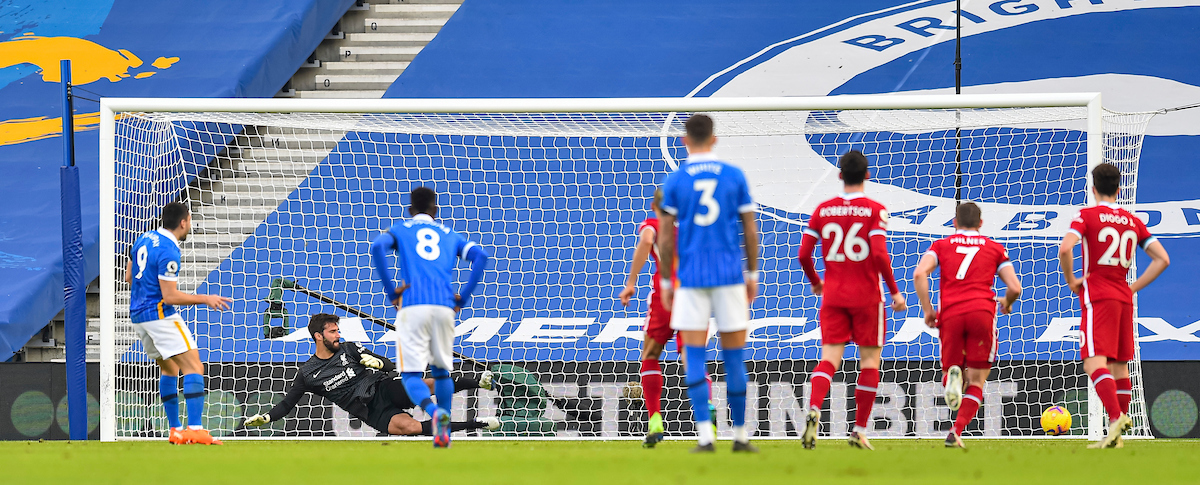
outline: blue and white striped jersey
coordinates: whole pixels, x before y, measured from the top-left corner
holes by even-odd
[[[162,319],[174,315],[177,311],[173,305],[164,305],[160,281],[177,281],[180,267],[181,254],[177,239],[168,229],[160,228],[144,234],[138,238],[131,250],[133,261],[132,272],[132,283],[130,299],[130,314],[132,323],[140,323]]]
[[[437,305],[455,308],[455,294],[451,286],[453,269],[458,258],[466,258],[469,250],[476,245],[451,229],[435,221],[427,214],[416,214],[412,219],[395,224],[388,231],[395,241],[395,245],[387,250],[396,252],[402,280],[411,286],[403,293],[402,306],[423,305]]]
[[[663,189],[663,211],[676,216],[678,223],[677,247],[678,267],[676,275],[681,287],[713,287],[744,283],[744,252],[741,242],[740,214],[756,210],[743,172],[738,168],[719,160],[710,152],[690,156],[677,170],[669,175]]]

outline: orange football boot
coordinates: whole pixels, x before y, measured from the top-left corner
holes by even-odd
[[[202,429],[193,429],[189,428],[183,432],[183,435],[189,444],[218,445],[224,444],[220,440],[213,438],[208,430]]]
[[[188,444],[188,442],[184,436],[184,430],[179,428],[170,428],[169,433],[169,437],[168,441],[172,444],[179,445]]]

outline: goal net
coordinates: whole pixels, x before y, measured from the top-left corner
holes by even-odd
[[[845,96],[828,98],[523,100],[104,100],[101,130],[102,218],[102,437],[107,440],[161,438],[167,430],[157,388],[158,368],[147,357],[128,318],[127,252],[138,235],[156,228],[161,206],[179,200],[191,205],[194,231],[182,244],[181,290],[232,297],[231,311],[182,307],[207,367],[206,427],[219,437],[375,437],[379,433],[320,397],[307,396],[289,417],[264,428],[243,429],[241,419],[277,404],[314,346],[305,329],[310,314],[341,314],[341,335],[389,357],[395,356],[394,334],[383,325],[396,319],[372,273],[368,244],[381,231],[407,216],[408,191],[421,185],[438,192],[439,220],[487,249],[493,259],[475,296],[458,317],[456,374],[477,378],[485,369],[495,373],[496,387],[461,392],[454,402],[454,420],[498,416],[502,429],[470,433],[479,436],[603,438],[641,437],[647,420],[638,375],[643,322],[649,296],[650,268],[640,274],[637,298],[626,308],[616,300],[629,270],[639,222],[650,216],[652,192],[684,157],[682,121],[692,112],[714,116],[720,157],[744,168],[760,210],[762,294],[751,304],[749,426],[757,437],[795,437],[802,428],[807,379],[819,356],[818,304],[795,258],[809,212],[840,191],[836,159],[851,148],[863,151],[871,162],[867,192],[890,210],[889,248],[900,286],[913,304],[907,313],[889,314],[879,399],[872,412],[871,436],[944,437],[953,418],[943,401],[936,332],[924,327],[911,280],[917,261],[933,240],[948,234],[957,201],[973,201],[983,207],[984,232],[1007,247],[1026,292],[1012,314],[998,317],[999,357],[969,436],[1043,436],[1038,417],[1047,406],[1063,405],[1076,417],[1071,436],[1099,438],[1103,414],[1078,361],[1079,302],[1063,283],[1055,249],[1074,212],[1089,203],[1087,170],[1104,159],[1119,164],[1126,178],[1121,203],[1133,203],[1139,150],[1148,115],[1120,115],[1100,110],[1098,95],[1009,95],[1001,96]],[[852,350],[836,378],[822,418],[824,436],[845,436],[853,422],[857,354]],[[663,409],[668,436],[689,436],[694,430],[674,342],[665,352]],[[724,381],[715,339],[708,344],[719,433],[729,435]],[[1133,436],[1150,436],[1138,362],[1134,362]]]

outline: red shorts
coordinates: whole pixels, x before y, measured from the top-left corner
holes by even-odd
[[[997,354],[996,317],[994,312],[976,310],[952,315],[948,317],[939,317],[939,338],[941,346],[941,358],[943,370],[947,370],[952,366],[956,366],[978,369],[989,369],[994,362]]]
[[[822,344],[841,344],[852,342],[865,347],[881,347],[885,343],[886,319],[883,303],[859,307],[838,307],[823,304],[820,309],[819,316]]]
[[[1129,302],[1112,299],[1082,303],[1081,335],[1081,357],[1106,356],[1111,360],[1126,362],[1134,359],[1134,332],[1133,305]]]
[[[671,312],[667,311],[662,305],[661,296],[658,292],[652,292],[650,296],[649,306],[649,310],[644,328],[647,337],[653,339],[657,342],[664,345],[676,334],[675,330],[671,328]],[[677,349],[682,349],[681,342],[677,342]]]

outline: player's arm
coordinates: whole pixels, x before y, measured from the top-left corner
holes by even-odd
[[[891,306],[894,312],[902,312],[907,309],[905,297],[899,290],[896,282],[891,264],[891,260],[887,250],[885,230],[881,229],[876,229],[869,233],[871,249],[870,251],[873,262],[888,288],[892,298],[892,302]]]
[[[464,252],[465,259],[471,262],[471,270],[466,281],[460,289],[459,293],[456,297],[456,311],[462,308],[466,305],[481,279],[486,268],[489,256],[483,248],[473,243],[468,242],[460,251]]]
[[[757,295],[759,274],[758,267],[759,240],[754,209],[747,211],[741,212],[740,216],[742,224],[743,234],[747,264],[747,268],[745,276],[745,280],[747,287],[747,298],[748,302],[752,302]]]
[[[1073,229],[1063,236],[1063,238],[1060,244],[1058,255],[1060,266],[1066,282],[1072,292],[1079,293],[1083,280],[1075,277],[1073,265],[1074,260],[1073,247],[1080,242],[1080,233]]]
[[[1013,266],[1010,261],[1006,261],[999,266],[997,273],[999,277],[1006,287],[1005,296],[1001,298],[997,298],[1001,306],[1000,310],[1002,314],[1009,314],[1012,310],[1012,306],[1019,298],[1022,292],[1022,286]]]
[[[914,278],[913,283],[923,312],[926,325],[931,328],[936,328],[938,323],[938,317],[937,312],[931,301],[929,277],[938,265],[938,259],[935,252],[931,249],[924,254],[918,264],[914,272]]]
[[[651,226],[645,226],[639,234],[639,241],[635,249],[631,266],[627,278],[624,289],[620,292],[619,297],[622,305],[628,306],[632,297],[636,292],[637,275],[641,272],[655,243],[655,237],[656,231]]]
[[[1170,263],[1169,256],[1166,250],[1156,238],[1150,237],[1143,245],[1143,249],[1152,260],[1150,265],[1146,269],[1130,286],[1132,291],[1136,293],[1150,284],[1168,267]]]
[[[805,274],[809,279],[813,294],[819,296],[823,294],[823,282],[816,270],[813,255],[816,245],[819,240],[819,234],[812,228],[814,224],[812,219],[810,219],[810,225],[803,230],[802,240],[798,255],[798,259]]]
[[[301,377],[298,373],[295,379],[280,403],[272,407],[267,413],[257,414],[246,418],[243,424],[246,427],[256,426],[261,426],[271,422],[276,422],[286,416],[298,405],[299,401],[308,390],[304,384]]]
[[[676,245],[676,218],[673,207],[669,212],[664,214],[660,219],[657,241],[659,257],[659,263],[662,268],[674,268]],[[673,296],[674,284],[671,277],[664,272],[660,277],[660,290],[663,307],[666,311],[671,311],[673,304]],[[664,207],[664,211],[668,208]]]
[[[217,295],[205,294],[191,294],[177,290],[177,281],[165,280],[160,278],[159,283],[163,298],[162,300],[164,304],[179,306],[204,304],[215,310],[228,310],[233,299]]]
[[[386,300],[398,308],[400,295],[404,288],[397,288],[393,281],[388,260],[388,253],[396,250],[396,241],[390,232],[386,231],[374,239],[370,247],[371,256],[377,279],[381,282]]]

